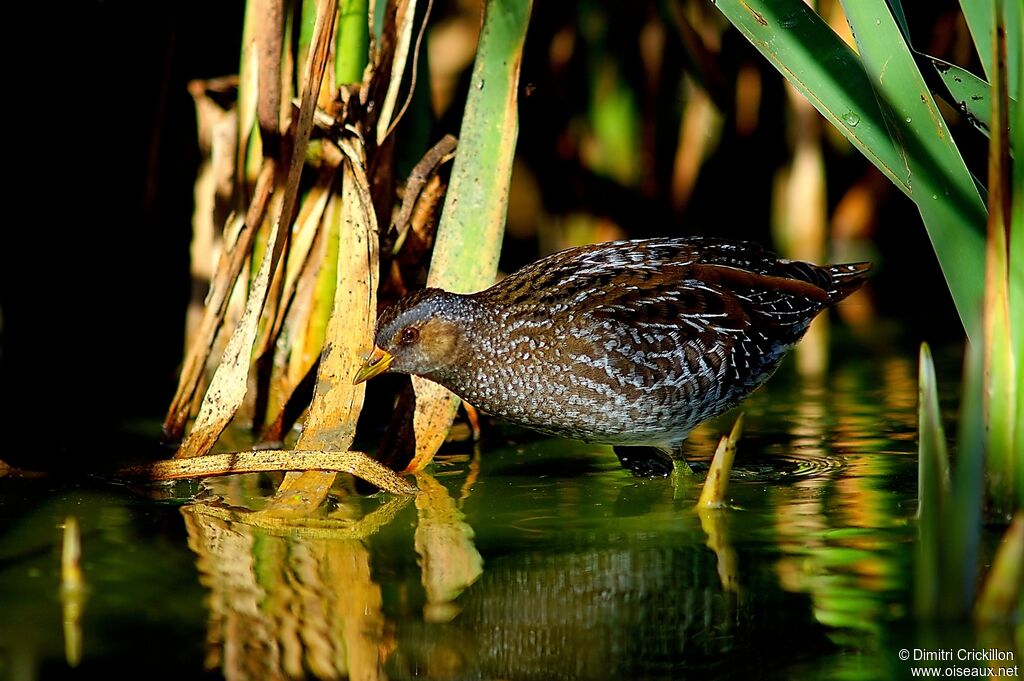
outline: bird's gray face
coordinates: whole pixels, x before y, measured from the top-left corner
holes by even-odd
[[[437,289],[426,289],[405,297],[383,313],[378,320],[373,351],[355,377],[354,383],[360,383],[384,372],[401,373],[430,377],[454,363],[457,359],[462,334],[458,312],[465,305],[463,297]]]

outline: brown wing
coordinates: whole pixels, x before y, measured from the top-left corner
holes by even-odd
[[[565,250],[545,257],[513,273],[489,289],[476,295],[495,304],[512,307],[521,305],[557,308],[569,301],[586,298],[593,292],[604,289],[624,274],[632,272],[642,277],[663,267],[669,268],[694,262],[700,253],[690,240],[670,240],[623,241],[589,245]]]
[[[539,314],[557,315],[567,312],[666,330],[670,329],[711,334],[743,331],[753,325],[783,342],[794,342],[816,314],[860,285],[866,265],[822,267],[798,261],[782,260],[751,242],[726,242],[715,239],[691,238],[617,242],[571,249],[549,256],[513,274],[481,295],[502,306],[527,308]]]

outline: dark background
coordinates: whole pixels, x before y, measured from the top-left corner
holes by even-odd
[[[74,2],[56,10],[54,17],[23,16],[11,26],[48,26],[46,37],[30,45],[17,41],[23,57],[12,69],[18,96],[12,136],[18,189],[9,198],[19,217],[8,215],[0,292],[0,459],[37,469],[59,463],[89,468],[126,457],[153,458],[158,451],[132,451],[155,444],[153,428],[143,435],[125,422],[141,418],[160,419],[173,393],[183,342],[184,315],[189,295],[189,250],[193,179],[199,160],[192,103],[185,86],[189,80],[237,72],[244,2],[121,2]]]

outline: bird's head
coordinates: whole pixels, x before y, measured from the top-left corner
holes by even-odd
[[[357,384],[386,372],[410,374],[430,377],[452,365],[457,361],[463,337],[463,320],[471,304],[468,297],[433,288],[428,288],[408,295],[383,312],[377,322],[375,336],[375,347],[352,381]]]

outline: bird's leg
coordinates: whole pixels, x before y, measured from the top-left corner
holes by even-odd
[[[614,446],[614,450],[622,466],[628,470],[636,477],[667,477],[672,474],[674,467],[673,459],[668,451],[660,448],[649,446]]]
[[[695,473],[683,453],[683,443],[679,443],[670,455],[675,465],[675,471],[680,474],[688,476],[691,476]]]
[[[471,431],[472,439],[474,443],[479,443],[481,439],[481,429],[479,412],[475,407],[463,400],[461,405],[465,412]]]

